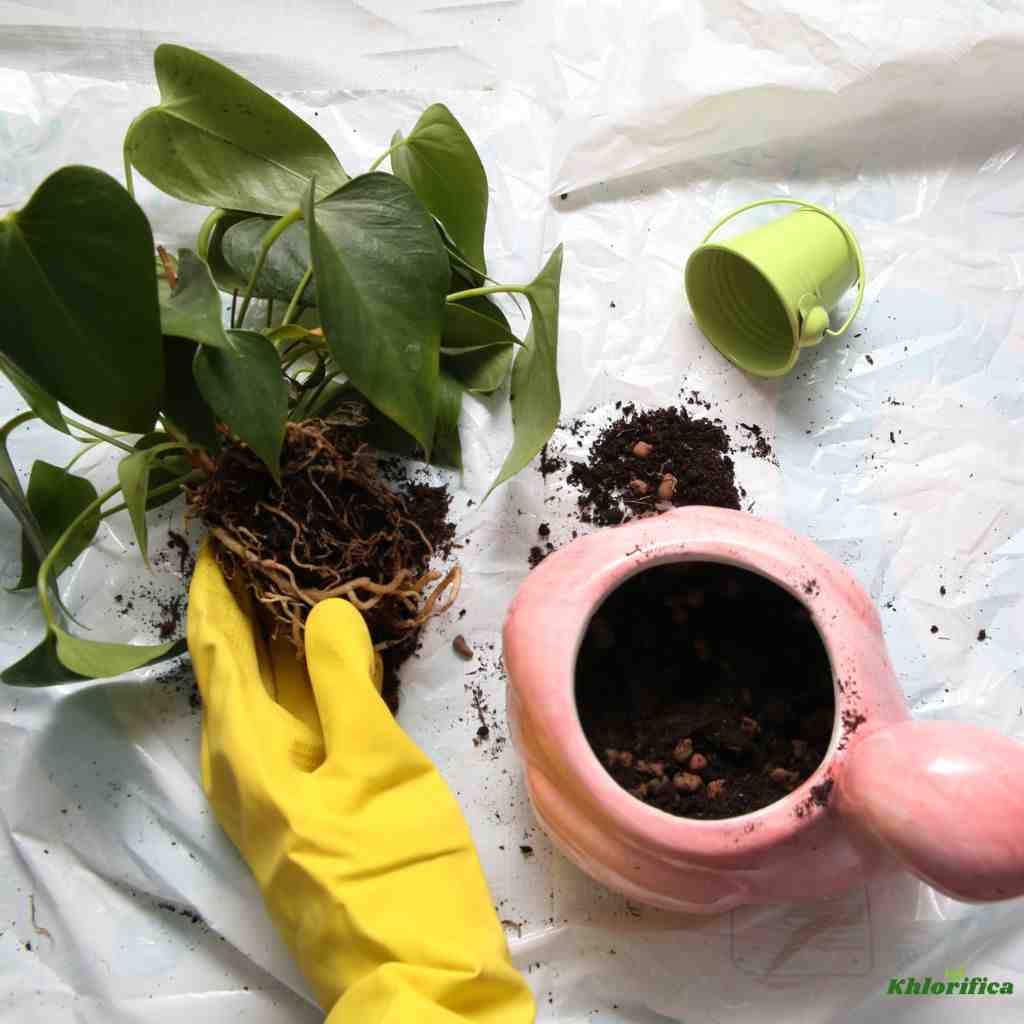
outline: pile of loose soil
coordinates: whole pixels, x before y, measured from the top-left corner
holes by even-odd
[[[652,514],[687,505],[706,505],[739,509],[742,492],[736,485],[729,437],[720,421],[704,417],[692,418],[683,406],[640,411],[630,403],[623,407],[621,416],[601,432],[591,445],[586,462],[574,462],[567,479],[582,491],[579,501],[581,520],[601,526],[616,525],[631,517]]]
[[[576,696],[582,727],[596,755],[618,784],[642,801],[676,816],[717,819],[744,814],[775,802],[807,779],[822,761],[832,734],[835,712],[832,673],[827,653],[805,606],[775,584],[749,571],[713,563],[682,563],[651,568],[630,579],[608,597],[591,622],[577,659]]]
[[[229,579],[239,579],[262,606],[274,633],[288,636],[302,656],[304,619],[315,604],[329,597],[345,597],[361,610],[385,665],[385,697],[397,707],[397,667],[415,651],[419,629],[431,616],[449,608],[458,592],[458,566],[444,574],[429,567],[435,556],[449,556],[455,527],[447,519],[451,498],[446,488],[412,482],[394,462],[379,466],[374,450],[362,439],[363,418],[353,411],[343,420],[313,420],[289,424],[282,452],[280,486],[252,451],[239,441],[224,444],[211,477],[189,494],[190,512],[209,526],[220,565]]]

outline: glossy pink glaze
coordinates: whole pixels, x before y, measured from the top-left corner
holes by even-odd
[[[508,711],[513,740],[525,764],[527,786],[540,823],[562,851],[597,880],[635,900],[676,911],[715,913],[743,904],[812,900],[835,894],[894,865],[887,846],[837,813],[832,786],[843,775],[852,753],[874,732],[909,720],[904,699],[888,659],[877,612],[863,589],[841,565],[807,540],[773,523],[740,512],[691,506],[590,535],[549,556],[527,577],[512,603],[504,629],[504,655],[509,674]],[[801,787],[773,805],[748,815],[717,821],[697,821],[674,817],[638,801],[618,786],[592,753],[579,723],[574,696],[575,659],[586,625],[607,594],[631,575],[658,564],[686,560],[725,562],[758,572],[790,591],[809,608],[832,662],[837,713],[830,746],[823,764]]]
[[[837,784],[837,807],[844,818],[886,847],[920,877],[954,898],[971,901],[1001,900],[1024,894],[1024,746],[1008,738],[973,725],[943,721],[906,722],[876,731],[856,748]]]

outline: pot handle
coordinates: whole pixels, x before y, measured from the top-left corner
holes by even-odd
[[[908,721],[881,728],[865,737],[852,748],[837,782],[836,808],[850,823],[891,851],[906,869],[954,899],[972,902],[1010,899],[1024,894],[1024,745],[997,733],[970,724],[945,721]]]
[[[859,311],[863,301],[866,277],[863,256],[858,240],[847,224],[833,212],[807,201],[780,197],[755,201],[744,205],[734,210],[722,218],[710,229],[702,240],[701,245],[706,244],[718,230],[735,217],[753,208],[768,205],[791,205],[816,212],[828,218],[841,230],[854,254],[856,259],[858,275],[857,296],[852,310],[841,327],[835,330],[829,328],[820,333],[816,340],[825,335],[838,337],[848,329]]]

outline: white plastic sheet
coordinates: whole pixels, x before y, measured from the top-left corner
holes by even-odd
[[[880,605],[893,660],[918,716],[972,720],[1024,739],[1024,629],[1023,306],[1021,69],[1024,65],[1024,13],[1017,4],[771,3],[749,0],[696,3],[545,0],[460,4],[434,0],[267,6],[0,1],[0,212],[19,205],[48,170],[83,161],[120,173],[120,139],[132,116],[153,99],[148,53],[163,38],[202,47],[277,91],[325,134],[350,169],[365,167],[430,100],[447,101],[477,141],[493,183],[488,258],[501,280],[527,279],[558,240],[566,244],[560,363],[565,413],[601,421],[614,399],[661,405],[698,389],[730,427],[755,421],[772,434],[780,467],[739,456],[737,474],[758,511],[809,535],[853,569]],[[962,1021],[965,1002],[884,995],[889,978],[959,968],[1024,985],[1024,906],[965,907],[909,881],[859,890],[829,904],[744,910],[714,919],[683,918],[634,907],[590,882],[549,847],[533,823],[504,727],[498,629],[542,520],[561,544],[571,533],[573,494],[531,469],[480,508],[477,502],[509,444],[508,418],[496,404],[469,403],[462,427],[467,466],[458,494],[466,618],[434,623],[406,672],[401,721],[437,761],[467,812],[514,953],[538,994],[543,1022]],[[254,884],[207,810],[197,779],[198,722],[186,677],[144,671],[137,678],[43,691],[0,689],[0,1021],[318,1021],[317,1011],[265,917]],[[870,277],[864,309],[848,337],[805,353],[794,374],[779,383],[754,382],[721,360],[696,331],[681,291],[681,263],[712,222],[736,205],[769,195],[791,195],[835,208],[860,236]],[[128,524],[114,520],[65,581],[75,614],[108,638],[150,638],[155,606],[181,592],[172,559],[149,578],[132,552]],[[30,596],[0,594],[0,657],[5,663],[35,642],[41,627]],[[140,189],[158,238],[171,245],[190,243],[201,214]],[[17,464],[68,459],[72,449],[50,432],[28,426],[11,443]],[[971,999],[970,1017],[995,1023],[1017,1019],[1019,997]],[[6,584],[16,575],[17,531],[7,515],[0,519],[0,570]],[[473,688],[479,686],[492,735],[477,748]],[[468,667],[450,652],[457,631],[478,651]],[[111,461],[80,462],[98,481],[111,478]],[[4,420],[18,407],[6,388],[0,395]]]

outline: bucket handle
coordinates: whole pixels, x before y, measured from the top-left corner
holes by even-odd
[[[770,198],[749,203],[734,210],[721,219],[709,230],[700,244],[706,244],[714,234],[729,221],[740,214],[757,207],[768,205],[792,205],[811,210],[827,217],[842,231],[856,258],[858,277],[857,296],[852,310],[841,327],[836,330],[830,328],[825,331],[826,335],[838,337],[847,330],[861,308],[865,286],[865,273],[863,257],[860,246],[852,231],[837,215],[826,209],[807,201],[785,198]]]

